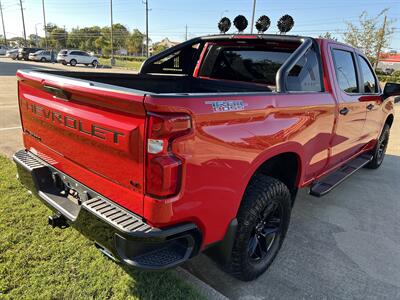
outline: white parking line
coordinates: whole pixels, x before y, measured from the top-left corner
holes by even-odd
[[[23,127],[20,126],[16,126],[18,127],[12,127],[4,128],[0,128],[0,131],[13,130],[17,129],[21,129]]]

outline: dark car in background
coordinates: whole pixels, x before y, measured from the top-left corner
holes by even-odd
[[[40,50],[45,50],[41,48],[37,48],[23,47],[24,48],[20,48],[18,52],[18,57],[17,55],[18,60],[22,60],[21,59],[25,60],[29,60],[29,55],[30,53],[34,53]]]

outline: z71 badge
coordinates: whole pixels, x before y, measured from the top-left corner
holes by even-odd
[[[228,100],[224,101],[206,101],[205,104],[211,104],[214,112],[220,112],[235,111],[239,111],[244,110],[244,109],[247,105],[247,103],[245,103],[241,100]]]

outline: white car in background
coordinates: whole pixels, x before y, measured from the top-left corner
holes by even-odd
[[[30,53],[29,56],[29,60],[36,61],[47,62],[51,61],[51,51],[49,50],[40,50],[34,53]]]
[[[83,51],[79,50],[62,50],[58,53],[57,58],[57,62],[59,62],[63,64],[64,65],[69,64],[72,66],[76,66],[77,64],[92,65],[93,67],[97,67],[99,63],[98,58]]]
[[[17,59],[18,54],[19,50],[18,48],[16,49],[12,49],[7,51],[6,53],[6,57],[8,57],[14,60]]]

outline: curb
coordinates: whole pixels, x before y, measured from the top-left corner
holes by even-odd
[[[230,299],[228,298],[215,289],[198,278],[186,270],[181,267],[179,267],[175,269],[175,271],[176,275],[190,285],[199,291],[199,293],[207,299],[224,300]]]

